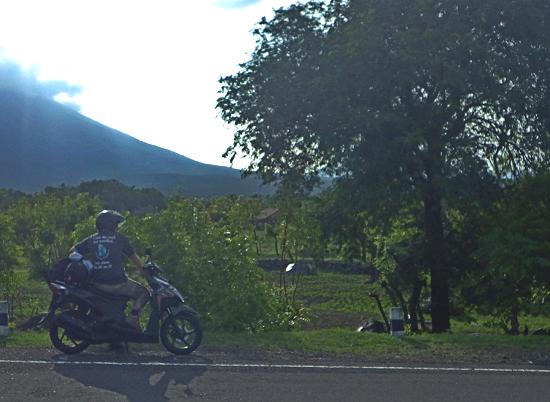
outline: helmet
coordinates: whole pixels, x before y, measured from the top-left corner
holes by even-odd
[[[121,214],[116,211],[112,210],[103,210],[97,215],[96,220],[96,227],[99,232],[105,230],[110,231],[114,231],[125,219]]]
[[[64,278],[64,282],[69,285],[76,286],[80,286],[87,282],[90,277],[90,273],[82,261],[74,261],[69,263],[65,271]]]

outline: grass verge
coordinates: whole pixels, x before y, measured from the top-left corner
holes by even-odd
[[[346,329],[333,328],[320,330],[284,332],[253,333],[227,333],[206,331],[204,335],[203,347],[213,350],[263,350],[269,352],[294,352],[329,355],[341,358],[359,358],[396,361],[419,361],[439,363],[462,362],[497,363],[507,363],[530,362],[548,364],[550,360],[550,337],[542,336],[514,336],[483,334],[431,334],[409,335],[399,338],[384,334],[362,333]],[[47,331],[28,331],[20,332],[12,331],[6,339],[0,340],[0,348],[51,347]]]
[[[47,331],[44,330],[20,331],[11,330],[7,338],[0,338],[0,348],[7,347],[50,347],[51,343]]]
[[[325,329],[321,330],[250,334],[236,334],[206,333],[205,345],[229,349],[254,347],[272,351],[279,350],[297,351],[318,354],[328,354],[344,356],[374,358],[379,360],[390,359],[438,362],[526,362],[530,361],[543,362],[550,361],[550,337],[493,335],[439,334],[408,335],[401,338],[393,337],[386,334],[360,333],[346,329]]]

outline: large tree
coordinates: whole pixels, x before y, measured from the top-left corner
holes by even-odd
[[[325,2],[312,1],[277,11],[273,19],[261,21],[256,30],[257,48],[238,73],[221,79],[222,88],[218,106],[224,119],[236,127],[233,145],[228,148],[227,155],[232,156],[242,152],[253,160],[247,170],[260,173],[266,182],[303,177],[307,182],[323,173],[354,181],[354,189],[383,200],[415,199],[423,205],[423,229],[425,233],[425,261],[431,276],[432,324],[435,332],[449,330],[449,272],[452,265],[444,238],[443,211],[450,184],[458,181],[469,184],[509,180],[521,174],[532,173],[545,164],[548,146],[550,57],[549,40],[545,25],[550,19],[550,5],[544,0],[333,0]]]

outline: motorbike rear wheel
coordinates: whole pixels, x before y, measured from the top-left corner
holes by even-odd
[[[181,312],[173,316],[169,315],[162,324],[160,330],[160,338],[162,343],[167,350],[175,354],[182,355],[192,353],[200,344],[202,340],[202,329],[199,321],[193,314],[186,312]]]
[[[62,352],[66,354],[76,354],[81,352],[87,348],[91,344],[84,340],[76,338],[69,333],[66,329],[58,325],[54,316],[54,318],[51,321],[49,327],[49,336],[51,341],[55,348]]]

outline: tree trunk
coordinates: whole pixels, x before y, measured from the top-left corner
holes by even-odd
[[[440,192],[434,185],[429,185],[424,201],[426,241],[426,262],[430,270],[431,278],[431,306],[432,328],[432,332],[443,332],[450,329],[450,314],[448,272],[446,268],[446,264],[445,245],[443,231],[441,197]]]
[[[450,296],[446,254],[443,228],[442,197],[441,193],[443,181],[443,159],[441,137],[435,129],[427,138],[428,146],[424,161],[426,179],[423,196],[424,200],[424,220],[426,241],[425,258],[431,277],[431,306],[432,332],[443,332],[450,329],[450,315],[449,300]]]
[[[387,282],[383,281],[381,282],[381,286],[386,292],[386,293],[390,299],[391,302],[393,306],[397,305],[397,298],[393,290],[389,285]]]
[[[419,309],[419,305],[420,297],[423,285],[421,280],[417,279],[414,284],[413,288],[409,302],[410,324],[410,328],[412,332],[419,332],[418,321],[418,317],[417,312]]]
[[[511,311],[510,318],[511,327],[509,333],[509,334],[514,335],[519,335],[519,317],[518,319],[519,313],[519,304],[515,303]]]
[[[275,252],[277,257],[280,257],[278,246],[278,240],[277,235],[274,235],[274,242]]]
[[[366,263],[367,259],[366,244],[366,240],[363,238],[359,240],[360,252],[360,257],[362,262],[365,263]]]
[[[398,299],[401,307],[403,311],[405,319],[405,321],[408,321],[409,314],[406,301],[405,300],[401,291],[396,287],[392,287],[392,288]]]
[[[426,323],[424,317],[422,310],[422,307],[419,303],[417,313],[418,313],[418,317],[422,331],[427,331]]]
[[[281,259],[285,259],[286,255],[287,241],[287,236],[288,224],[286,220],[285,220],[283,228],[283,237],[281,241]]]
[[[385,313],[382,305],[380,299],[377,294],[373,293],[371,293],[371,297],[372,297],[375,299],[381,315],[385,323],[386,331],[388,333],[390,333],[390,324],[388,319]]]
[[[254,227],[253,230],[253,234],[255,242],[256,248],[257,256],[260,256],[260,246],[259,239],[257,234],[256,227]]]

